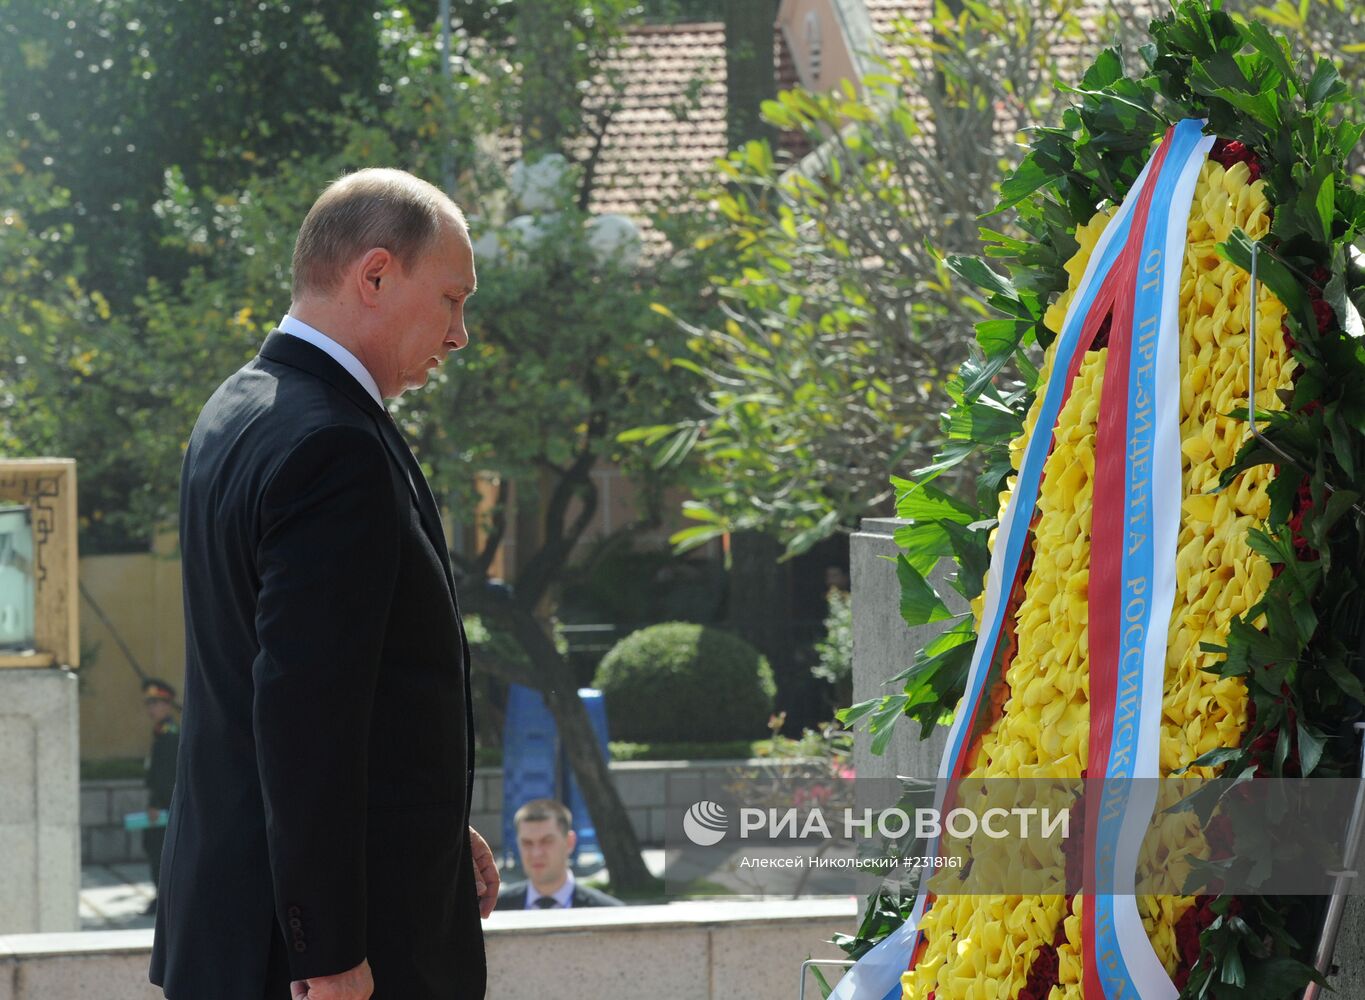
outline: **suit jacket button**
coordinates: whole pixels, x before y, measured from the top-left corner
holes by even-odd
[[[293,947],[296,952],[302,952],[306,951],[306,945],[304,941],[300,940],[296,940]]]

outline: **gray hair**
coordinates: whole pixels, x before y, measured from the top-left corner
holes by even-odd
[[[405,271],[424,253],[450,220],[468,232],[464,214],[445,193],[429,183],[399,169],[369,168],[341,176],[326,188],[313,205],[298,232],[292,260],[292,292],[296,299],[306,292],[326,292],[335,289],[347,264],[377,246],[389,250]]]

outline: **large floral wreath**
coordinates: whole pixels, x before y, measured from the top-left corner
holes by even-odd
[[[945,447],[935,464],[898,485],[903,608],[911,625],[952,617],[925,577],[943,556],[960,566],[952,586],[976,607],[920,652],[900,693],[846,710],[845,721],[866,720],[882,745],[893,721],[908,714],[928,733],[959,703],[979,624],[981,591],[995,527],[1046,384],[1061,322],[1101,233],[1168,125],[1201,117],[1218,140],[1198,176],[1188,227],[1179,298],[1181,497],[1175,605],[1169,624],[1160,744],[1162,774],[1330,776],[1350,775],[1359,753],[1350,725],[1362,715],[1361,661],[1365,627],[1365,529],[1359,485],[1365,462],[1365,349],[1357,306],[1365,281],[1349,250],[1365,222],[1365,201],[1354,188],[1346,160],[1363,131],[1331,62],[1300,67],[1288,45],[1261,25],[1235,20],[1215,3],[1182,2],[1153,26],[1135,73],[1115,49],[1103,53],[1075,89],[1081,100],[1056,128],[1039,129],[1021,166],[1004,182],[999,210],[1016,209],[1023,238],[988,232],[987,258],[1007,265],[1008,276],[979,259],[949,259],[951,269],[980,289],[998,314],[978,325],[976,352],[951,383]],[[1087,724],[1087,593],[1096,411],[1105,358],[1103,334],[1080,363],[1044,470],[1027,569],[1009,604],[1009,658],[989,699],[992,714],[970,750],[971,777],[1083,776]],[[1081,899],[1075,896],[960,896],[941,897],[920,922],[921,943],[903,983],[906,998],[1002,997],[1041,1000],[1082,996]],[[1138,906],[1153,949],[1183,996],[1272,1000],[1303,989],[1320,921],[1320,901],[1301,898],[1149,895]],[[858,955],[905,917],[902,901],[878,896],[848,950]],[[1255,385],[1260,439],[1248,429],[1250,265],[1255,244],[1259,280]],[[971,459],[979,470],[975,504],[932,484],[934,477]]]

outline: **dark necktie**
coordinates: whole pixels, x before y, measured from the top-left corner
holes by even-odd
[[[555,908],[559,905],[557,901],[554,897],[545,896],[541,896],[534,901],[533,906],[538,909],[544,909]]]

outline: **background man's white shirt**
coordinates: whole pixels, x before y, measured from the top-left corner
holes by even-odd
[[[565,882],[558,891],[552,894],[557,903],[559,908],[570,908],[575,884],[575,878],[573,873],[570,869],[566,874]],[[542,894],[536,890],[533,884],[528,880],[524,909],[540,909],[536,905],[536,901],[542,898]]]
[[[287,313],[277,326],[281,331],[305,341],[322,350],[340,364],[369,394],[383,409],[384,404],[377,383],[371,374],[351,352],[327,335]]]

